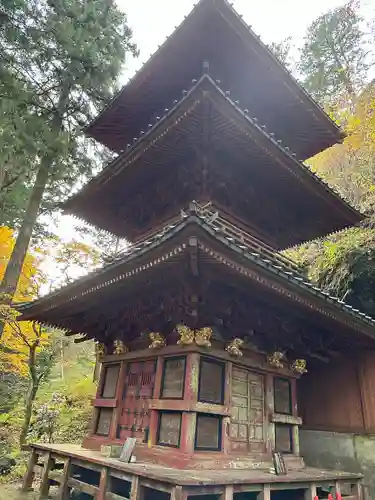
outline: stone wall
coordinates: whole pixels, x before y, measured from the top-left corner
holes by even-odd
[[[369,499],[375,500],[375,435],[361,435],[349,433],[339,433],[324,431],[314,431],[301,429],[300,434],[300,451],[305,460],[306,464],[315,467],[340,470],[350,472],[361,472],[364,476],[364,483],[368,492]]]

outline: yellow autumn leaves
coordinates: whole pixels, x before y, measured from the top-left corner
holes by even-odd
[[[0,371],[13,372],[25,377],[28,373],[27,361],[28,361],[29,346],[38,340],[38,350],[43,349],[43,346],[47,344],[49,335],[45,331],[41,334],[36,330],[30,322],[17,323],[17,313],[14,308],[4,305],[0,307],[0,317],[7,320],[7,322],[1,342],[0,347]],[[29,253],[25,260],[14,301],[15,303],[26,302],[32,300],[36,297],[38,289],[43,279],[41,274],[38,269],[38,258]],[[14,235],[12,230],[6,227],[0,227],[0,279],[2,279],[10,256],[14,245]]]

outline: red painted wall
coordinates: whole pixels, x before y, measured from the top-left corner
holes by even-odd
[[[319,362],[310,365],[309,372],[297,382],[300,413],[303,419],[304,426],[308,428],[344,432],[363,432],[375,429],[375,353],[365,353],[358,357],[338,359],[327,364]]]

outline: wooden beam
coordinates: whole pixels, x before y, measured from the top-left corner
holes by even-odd
[[[363,486],[361,483],[361,481],[358,481],[353,484],[351,484],[351,492],[353,496],[354,496],[356,500],[363,500],[364,497]]]
[[[316,485],[315,483],[311,483],[307,489],[305,491],[305,497],[304,495],[305,500],[314,500],[317,494],[317,490]]]
[[[24,476],[21,491],[25,492],[29,491],[32,486],[34,478],[34,468],[37,462],[37,458],[38,456],[35,448],[32,448],[28,463],[27,470]]]
[[[258,500],[271,500],[271,494],[270,485],[268,484],[264,484],[263,486],[263,490],[258,494],[257,499]]]
[[[182,486],[177,486],[179,485],[175,486],[174,486],[172,490],[170,500],[184,500],[183,497],[183,490]]]
[[[107,467],[103,467],[100,478],[99,489],[98,494],[95,498],[97,499],[95,500],[106,500],[107,487],[108,485],[109,480],[108,469]]]
[[[84,482],[74,478],[69,478],[68,481],[68,486],[73,488],[79,492],[85,493],[94,497],[95,498],[99,491],[99,488],[96,486],[90,485]]]
[[[224,492],[221,494],[220,499],[221,500],[233,500],[234,490],[233,485],[226,485],[224,488]]]
[[[57,500],[69,500],[69,496],[68,481],[71,468],[71,462],[70,458],[67,458],[65,462],[63,471],[62,476],[62,478],[57,496]]]
[[[140,500],[140,489],[141,489],[140,485],[139,476],[133,476],[132,479],[131,483],[130,496],[130,500]]]
[[[47,452],[45,455],[44,460],[44,464],[42,472],[40,488],[40,492],[39,499],[41,500],[47,498],[49,493],[50,485],[49,474],[53,461],[51,454],[51,452]]]

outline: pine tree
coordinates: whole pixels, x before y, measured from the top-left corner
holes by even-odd
[[[10,300],[14,294],[43,198],[52,204],[56,203],[56,191],[61,197],[77,181],[90,175],[97,166],[93,160],[89,144],[81,135],[81,129],[108,101],[116,90],[116,81],[127,53],[136,54],[136,48],[131,41],[132,33],[127,24],[125,15],[119,11],[112,0],[18,0],[14,2],[7,0],[1,8],[7,15],[0,31],[0,55],[4,68],[24,91],[15,106],[25,106],[35,120],[34,125],[42,139],[34,159],[32,188],[14,249],[1,285],[0,292]]]
[[[299,68],[305,88],[322,104],[330,103],[337,104],[341,99],[352,100],[365,81],[368,68],[366,54],[366,38],[361,25],[362,19],[358,12],[358,6],[352,1],[345,5],[330,11],[316,19],[308,28],[304,44],[300,52],[300,61]]]

